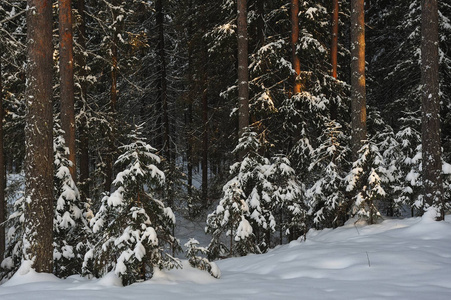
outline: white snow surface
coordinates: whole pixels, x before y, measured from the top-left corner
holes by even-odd
[[[432,221],[429,213],[424,218],[390,219],[377,225],[365,226],[351,222],[344,227],[319,231],[311,230],[304,241],[294,241],[287,245],[279,246],[265,254],[221,260],[216,262],[221,271],[221,279],[215,279],[206,272],[191,268],[185,260],[183,269],[167,271],[157,271],[152,279],[125,287],[120,287],[120,282],[114,273],[107,274],[104,278],[91,280],[77,276],[72,276],[64,280],[59,279],[49,274],[38,274],[24,265],[11,280],[0,286],[0,299],[143,299],[187,300],[192,299],[304,299],[405,299],[414,300],[425,299],[446,300],[451,299],[451,215],[443,222]]]

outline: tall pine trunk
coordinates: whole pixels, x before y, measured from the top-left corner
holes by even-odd
[[[246,127],[249,127],[249,91],[248,82],[249,78],[248,69],[248,46],[247,23],[247,0],[237,0],[237,14],[238,52],[238,104],[239,108],[238,112],[239,116],[239,137],[241,137]],[[244,157],[244,152],[239,155]]]
[[[170,129],[168,107],[167,86],[166,58],[165,44],[164,37],[164,19],[163,4],[162,0],[157,0],[155,5],[156,13],[156,22],[158,33],[158,53],[159,57],[158,76],[158,97],[161,104],[162,111],[158,111],[163,114],[161,127],[163,131],[162,151],[165,158],[166,158],[169,162],[171,158],[170,153],[170,136],[169,131]]]
[[[291,52],[293,69],[295,73],[293,77],[293,96],[301,92],[301,83],[299,79],[300,71],[300,60],[296,52],[296,45],[298,41],[299,37],[299,0],[291,0],[291,36],[290,34]]]
[[[3,260],[6,242],[5,244],[5,227],[4,223],[6,219],[6,201],[5,197],[6,179],[6,169],[4,157],[4,153],[3,126],[4,113],[3,106],[3,92],[2,75],[2,71],[1,58],[0,61],[0,260]]]
[[[365,35],[364,12],[364,0],[351,0],[351,98],[352,132],[351,141],[353,158],[354,162],[359,156],[358,152],[363,145],[367,138],[366,121],[366,91],[365,68]]]
[[[113,9],[113,22],[115,22],[115,26],[113,29],[113,34],[111,48],[111,64],[112,62],[111,70],[110,105],[110,110],[113,116],[116,114],[118,98],[118,91],[117,87],[118,75],[118,45],[119,41],[118,37],[119,31],[118,13],[117,13],[116,9]],[[115,144],[114,140],[115,134],[115,125],[113,125],[109,142],[109,149],[106,155],[105,160],[105,191],[109,192],[111,190],[113,177],[113,154],[115,151]],[[113,0],[114,7],[118,5],[118,0]]]
[[[437,218],[441,220],[444,218],[443,191],[440,131],[440,110],[439,87],[439,65],[438,46],[439,42],[438,35],[438,13],[437,0],[422,0],[421,47],[421,72],[422,94],[422,134],[423,168],[424,193],[425,201],[428,205],[437,207],[441,216]]]
[[[338,63],[337,59],[338,53],[338,32],[339,26],[338,28],[339,16],[339,1],[337,0],[333,0],[332,26],[331,43],[331,59],[332,71],[332,75],[336,80],[337,78],[337,67]]]
[[[26,204],[24,229],[24,259],[32,262],[32,267],[38,272],[46,272],[51,273],[53,269],[53,175],[53,137],[52,85],[53,50],[52,39],[52,0],[28,0],[27,25],[27,53],[28,57],[26,94],[27,100],[27,108],[25,132],[26,144],[25,173],[26,179],[25,192]]]
[[[61,122],[64,133],[65,144],[69,151],[69,157],[68,157],[72,164],[69,168],[71,175],[76,183],[76,156],[75,119],[74,96],[74,77],[73,44],[72,19],[71,0],[58,0],[59,14],[59,31],[60,53],[60,90],[61,112]]]
[[[87,122],[86,116],[85,115],[81,117],[79,129],[79,165],[81,188],[81,196],[83,200],[90,197],[89,190],[89,144]],[[81,89],[79,102],[81,107],[83,107],[87,99],[86,65],[86,58],[83,52],[86,52],[86,41],[85,8],[85,0],[77,0],[77,6],[78,12],[80,16],[78,42],[81,49],[78,59],[78,63],[80,67],[79,72]]]
[[[207,86],[208,88],[206,70],[205,65],[203,68],[203,74],[204,72],[203,78],[202,105],[203,136],[202,137],[203,140],[202,145],[202,201],[205,208],[208,204],[208,150],[209,146],[208,131],[208,99]],[[204,48],[204,55],[208,55],[207,50],[205,45]]]

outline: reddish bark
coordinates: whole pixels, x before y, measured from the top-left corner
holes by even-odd
[[[366,121],[366,93],[365,70],[365,40],[364,7],[364,0],[352,0],[351,3],[351,84],[352,136],[351,138],[353,158],[355,161],[358,157],[358,152],[363,145],[367,138]]]
[[[73,45],[72,20],[71,0],[58,0],[59,14],[59,31],[60,53],[60,88],[61,110],[61,121],[64,132],[65,145],[69,148],[69,159],[73,165],[69,169],[73,179],[76,181],[76,172],[75,119],[74,96]]]
[[[296,45],[298,41],[299,37],[299,16],[298,18],[299,10],[299,0],[291,0],[291,32],[290,39],[292,54],[292,63],[295,74],[293,80],[293,95],[297,94],[301,92],[301,83],[299,79],[300,71],[301,67],[300,64],[300,60],[296,52]]]
[[[338,62],[337,64],[338,44],[338,24],[339,20],[338,16],[339,10],[339,1],[337,0],[333,0],[333,6],[332,23],[332,27],[331,48],[331,56],[332,72],[332,76],[337,79],[337,68]]]
[[[52,2],[48,0],[28,0],[27,25],[28,56],[26,93],[28,110],[26,117],[25,135],[26,141],[25,176],[26,176],[25,197],[27,202],[25,214],[25,229],[24,238],[27,242],[24,251],[24,260],[32,260],[32,267],[38,272],[46,272],[51,273],[53,269],[53,192],[53,163],[53,120],[52,87],[53,54],[52,35]]]
[[[246,127],[249,127],[249,91],[248,82],[249,78],[248,69],[248,45],[247,22],[247,0],[237,0],[237,13],[238,51],[238,99],[239,111],[238,109],[239,117],[239,136],[241,137]]]

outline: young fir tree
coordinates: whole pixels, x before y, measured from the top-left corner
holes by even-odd
[[[195,268],[209,272],[212,276],[216,278],[220,278],[221,273],[218,267],[214,262],[210,262],[205,256],[208,256],[209,252],[207,248],[201,247],[199,246],[199,242],[192,238],[184,245],[186,248],[186,256],[191,266]]]
[[[175,223],[175,217],[170,208],[165,206],[156,196],[155,190],[165,182],[165,174],[155,165],[160,162],[160,158],[154,153],[155,149],[148,145],[142,135],[142,125],[136,126],[129,136],[130,143],[119,148],[124,151],[114,163],[123,170],[118,173],[114,182],[116,189],[112,194],[103,196],[101,207],[94,217],[90,222],[97,243],[85,256],[85,272],[100,276],[111,270],[122,279],[124,286],[152,276],[154,268],[167,269],[180,266],[180,262],[167,253],[169,249],[179,248],[178,242],[172,235],[172,228]]]
[[[267,189],[271,200],[271,209],[276,220],[276,227],[279,231],[279,243],[282,244],[284,236],[288,236],[288,240],[294,240],[301,236],[306,234],[308,226],[307,219],[307,207],[304,195],[305,187],[297,180],[295,172],[288,158],[283,155],[279,155],[271,158],[270,164],[265,167],[264,175],[267,179],[267,183],[265,183],[265,189]]]
[[[22,262],[23,242],[23,234],[24,232],[23,227],[25,220],[25,199],[23,196],[14,201],[13,209],[6,223],[7,228],[6,235],[6,245],[4,257],[1,257],[2,261],[0,265],[0,281],[11,278],[19,268]]]
[[[253,189],[251,184],[256,165],[256,161],[250,155],[255,156],[260,144],[256,138],[256,133],[248,129],[244,134],[234,152],[246,150],[248,152],[241,162],[236,163],[230,167],[230,173],[235,176],[225,184],[223,188],[223,195],[215,211],[208,215],[206,225],[206,232],[212,234],[212,239],[208,248],[210,252],[210,257],[218,257],[238,255],[245,255],[248,253],[258,253],[259,249],[256,243],[254,229],[251,225],[251,214],[255,211],[253,218],[255,222],[263,222],[259,218],[261,210],[259,207],[260,202],[257,199],[259,195],[255,193],[253,204],[248,203],[250,193]],[[224,233],[230,240],[228,249],[225,245],[222,239]]]
[[[62,278],[75,274],[82,274],[81,268],[85,253],[88,247],[87,242],[90,231],[88,224],[87,217],[92,216],[92,213],[86,205],[86,203],[82,203],[80,199],[80,195],[70,172],[70,168],[71,162],[68,158],[68,148],[65,144],[63,135],[58,123],[55,121],[54,140],[54,168],[55,172],[54,181],[54,193],[56,197],[54,221],[54,240],[53,244],[54,248],[53,254],[54,260],[54,274]]]
[[[378,203],[386,194],[382,187],[380,174],[381,168],[382,158],[376,145],[370,141],[365,143],[358,153],[359,155],[357,160],[353,162],[352,169],[346,177],[346,191],[351,194],[352,200],[350,203],[348,212],[351,216],[355,216],[366,221],[370,224],[375,224],[381,216],[378,209]]]
[[[348,159],[350,152],[350,148],[345,146],[349,144],[349,139],[344,133],[341,125],[336,121],[331,121],[326,124],[326,128],[319,139],[323,142],[318,147],[314,149],[312,162],[309,167],[309,172],[315,176],[315,181],[306,192],[306,196],[308,200],[309,212],[313,219],[313,223],[316,228],[335,227],[342,225],[346,221],[347,207],[347,200],[345,190],[345,183],[344,179],[347,173],[349,164]]]

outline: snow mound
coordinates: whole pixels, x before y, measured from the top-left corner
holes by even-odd
[[[212,299],[216,300],[239,299],[271,300],[276,299],[326,299],[331,300],[354,299],[398,299],[421,300],[425,299],[446,300],[451,299],[451,227],[449,215],[444,222],[433,222],[430,215],[423,218],[397,219],[388,219],[377,225],[366,226],[351,222],[344,227],[319,231],[311,230],[307,235],[306,241],[298,240],[282,246],[277,246],[266,254],[227,259],[215,262],[221,270],[221,279],[215,279],[206,272],[191,268],[187,261],[183,262],[184,269],[165,271],[156,270],[153,279],[125,287],[120,287],[120,281],[112,272],[102,279],[90,280],[74,276],[64,280],[56,279],[53,275],[32,273],[31,269],[25,274],[17,274],[8,282],[0,286],[0,300],[49,299],[144,299],[187,300]]]
[[[52,274],[46,273],[39,273],[35,271],[32,267],[32,261],[23,261],[17,272],[15,273],[11,279],[3,284],[2,287],[22,285],[25,284],[44,282],[54,282],[56,283],[62,280]]]

